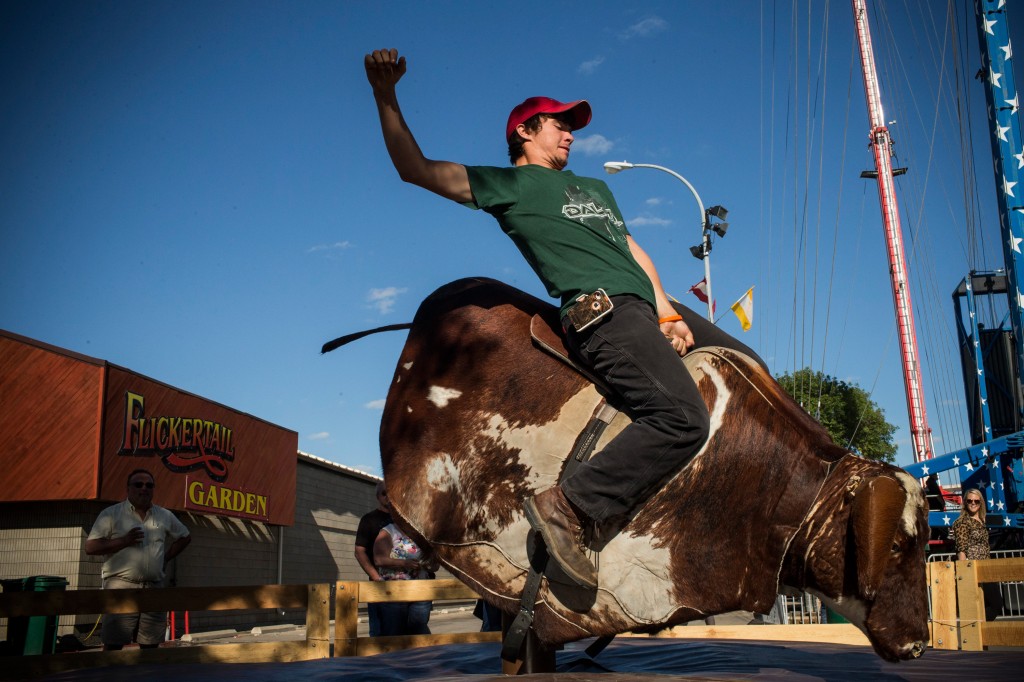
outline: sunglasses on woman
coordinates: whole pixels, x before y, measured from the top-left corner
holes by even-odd
[[[974,499],[968,499],[967,502],[968,505],[980,505],[981,501],[982,500]]]

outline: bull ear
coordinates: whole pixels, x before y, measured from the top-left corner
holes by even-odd
[[[870,480],[860,489],[854,501],[851,520],[856,552],[858,591],[861,596],[867,599],[873,599],[879,587],[889,560],[897,528],[902,516],[906,500],[906,493],[897,481],[888,477],[877,477]]]

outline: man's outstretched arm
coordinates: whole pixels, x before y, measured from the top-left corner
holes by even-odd
[[[399,58],[397,49],[377,50],[365,56],[364,64],[368,80],[371,84],[378,109],[383,136],[390,156],[402,180],[422,187],[454,201],[465,202],[473,199],[466,169],[463,165],[445,161],[437,161],[426,158],[420,149],[406,123],[399,107],[395,86],[406,72],[406,60],[404,56]]]

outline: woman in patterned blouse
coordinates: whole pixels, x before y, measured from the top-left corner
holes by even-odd
[[[374,544],[374,562],[384,581],[403,580],[414,580],[432,578],[438,567],[435,560],[430,560],[416,542],[392,523],[381,530]],[[412,602],[388,602],[381,605],[380,636],[431,634],[428,624],[433,602],[427,600]]]
[[[986,509],[984,497],[978,488],[969,488],[964,495],[964,510],[952,526],[952,532],[957,552],[957,560],[975,560],[988,559],[990,555],[989,536],[986,524]],[[996,583],[982,583],[986,620],[994,620],[1002,609],[1002,598]]]
[[[989,558],[990,549],[988,531],[986,525],[986,510],[982,493],[977,488],[971,488],[965,493],[963,511],[952,527],[952,531],[957,553],[957,560],[971,559],[976,560]]]

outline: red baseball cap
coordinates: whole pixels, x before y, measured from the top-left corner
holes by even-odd
[[[572,126],[575,131],[589,124],[592,114],[591,107],[586,100],[579,100],[568,103],[563,103],[551,98],[543,97],[531,97],[515,107],[510,113],[506,128],[506,141],[510,138],[517,126],[538,114],[556,114],[568,112],[572,119]]]

